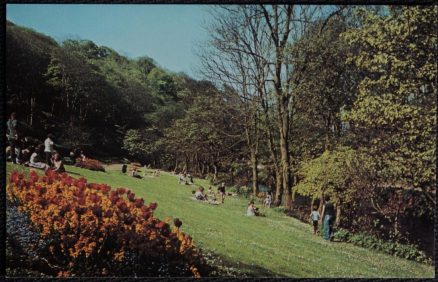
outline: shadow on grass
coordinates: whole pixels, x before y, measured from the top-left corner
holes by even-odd
[[[278,277],[276,278],[286,277],[265,268],[255,265],[246,264],[239,261],[232,261],[224,258],[216,254],[209,253],[203,255],[207,259],[209,266],[209,273],[206,277],[237,277],[260,278],[271,278]]]
[[[69,174],[81,176],[81,174],[74,172],[65,170],[67,171],[65,172]]]

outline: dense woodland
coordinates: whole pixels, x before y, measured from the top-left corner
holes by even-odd
[[[265,184],[273,190],[277,204],[290,211],[297,206],[297,197],[308,197],[307,205],[321,204],[322,195],[330,195],[336,205],[338,226],[400,241],[419,243],[426,249],[432,250],[433,230],[436,184],[436,136],[437,6],[376,8],[334,7],[330,10],[319,7],[294,5],[248,6],[222,6],[212,11],[213,21],[209,26],[210,40],[199,51],[203,64],[204,80],[197,80],[181,73],[173,73],[160,67],[149,57],[129,59],[104,46],[98,46],[90,40],[68,40],[61,43],[35,31],[7,22],[7,106],[9,112],[17,112],[22,134],[42,140],[49,131],[55,135],[55,143],[68,150],[79,147],[95,158],[113,157],[126,158],[163,169],[187,172],[238,186],[250,183],[256,196],[258,184]]]

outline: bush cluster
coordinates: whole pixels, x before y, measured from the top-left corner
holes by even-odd
[[[100,171],[105,172],[105,168],[103,166],[98,160],[92,159],[87,159],[83,160],[79,158],[79,159],[76,160],[76,162],[75,166],[82,168],[85,168],[94,171]]]
[[[252,193],[252,187],[242,186],[232,186],[227,189],[228,192],[233,192],[240,196],[247,198],[249,198]]]
[[[426,263],[431,263],[431,259],[426,256],[424,252],[420,251],[413,245],[403,244],[385,241],[374,236],[369,235],[364,233],[354,234],[344,229],[338,229],[334,234],[333,240],[352,243],[355,245],[370,249],[376,250],[392,255],[419,262]]]
[[[40,235],[44,249],[39,253],[56,270],[59,277],[80,276],[190,276],[199,277],[206,269],[205,262],[199,250],[195,248],[191,237],[180,231],[181,221],[175,218],[173,229],[168,223],[155,217],[153,213],[157,206],[156,202],[145,206],[143,199],[135,197],[134,193],[124,188],[113,190],[105,184],[88,184],[85,178],[74,179],[69,175],[48,171],[44,177],[31,170],[28,180],[23,174],[13,171],[7,189],[8,200],[17,207],[19,212],[28,216],[34,228]]]

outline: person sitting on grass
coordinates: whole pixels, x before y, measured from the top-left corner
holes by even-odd
[[[25,149],[21,151],[21,155],[22,161],[24,164],[28,163],[30,159],[30,157],[33,153],[35,150],[34,146],[30,146]]]
[[[261,213],[260,213],[258,208],[255,205],[253,200],[251,200],[248,205],[247,210],[247,216],[261,216]]]
[[[141,178],[141,177],[138,172],[138,168],[136,167],[134,167],[131,172],[131,176],[137,178]]]
[[[214,201],[216,201],[216,194],[213,190],[211,186],[210,186],[207,193],[208,197]]]
[[[179,176],[178,184],[184,183],[185,181],[185,179],[182,173],[180,173]]]
[[[59,153],[57,153],[54,155],[53,162],[53,167],[49,169],[61,173],[65,172],[64,164],[62,159]]]
[[[81,150],[80,153],[79,157],[82,159],[80,160],[84,162],[88,159],[87,158],[84,152]]]
[[[313,225],[314,231],[315,236],[318,232],[318,222],[320,218],[320,215],[317,209],[317,206],[315,206],[314,205],[313,210],[310,215],[311,220]]]
[[[55,150],[53,150],[50,158],[50,166],[52,167],[54,166],[54,162],[56,154],[57,154],[59,153]]]
[[[193,177],[189,174],[187,175],[188,183],[189,184],[193,184],[194,182],[193,181]]]
[[[206,195],[204,193],[204,189],[203,187],[199,187],[195,193],[194,195],[196,199],[202,201],[206,201],[208,200]]]
[[[30,157],[29,164],[28,162],[29,167],[32,167],[46,170],[47,169],[50,167],[45,163],[41,161],[42,157],[42,153],[44,149],[45,148],[41,146],[40,145]]]

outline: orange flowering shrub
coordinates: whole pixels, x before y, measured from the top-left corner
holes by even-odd
[[[191,238],[179,230],[182,223],[178,218],[173,221],[175,225],[172,230],[169,224],[154,217],[153,212],[157,206],[156,202],[145,206],[143,199],[135,197],[134,193],[124,188],[113,190],[105,184],[87,183],[85,178],[75,179],[65,173],[59,174],[49,170],[44,177],[32,170],[27,180],[22,173],[12,172],[7,189],[8,199],[17,206],[19,211],[27,215],[47,245],[44,256],[50,263],[59,269],[59,276],[185,276],[199,277],[205,266],[203,257],[195,247]]]
[[[88,159],[83,160],[79,158],[76,161],[75,166],[79,167],[84,168],[95,171],[100,171],[104,172],[105,170],[105,169],[102,164],[98,160],[92,159]]]

